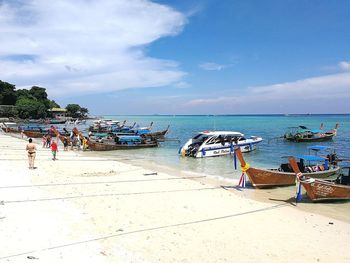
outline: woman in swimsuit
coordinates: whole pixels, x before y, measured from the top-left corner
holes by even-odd
[[[36,154],[36,146],[33,142],[32,144],[32,140],[30,137],[29,142],[26,147],[26,149],[28,153],[29,169],[34,169],[34,162]]]

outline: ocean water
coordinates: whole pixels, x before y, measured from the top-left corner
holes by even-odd
[[[168,166],[179,170],[206,174],[230,179],[238,179],[240,175],[240,170],[234,170],[233,157],[228,156],[201,158],[181,157],[178,153],[179,148],[190,138],[194,136],[197,132],[208,130],[215,130],[236,131],[244,133],[247,137],[253,135],[262,137],[264,141],[260,143],[257,150],[249,153],[245,153],[244,156],[247,162],[256,167],[278,167],[282,160],[282,156],[301,154],[308,154],[307,146],[314,145],[316,143],[299,143],[287,142],[280,138],[284,134],[288,127],[303,125],[311,129],[318,129],[322,122],[324,125],[324,130],[329,130],[334,128],[337,122],[340,124],[337,135],[332,141],[318,143],[316,144],[331,146],[335,148],[339,156],[350,160],[350,115],[263,115],[215,116],[211,115],[205,116],[162,116],[164,115],[136,116],[109,115],[104,117],[109,119],[120,120],[127,120],[127,124],[132,124],[136,122],[141,126],[147,126],[153,121],[153,131],[165,129],[170,124],[170,131],[166,137],[173,140],[163,142],[159,148],[105,152],[98,153],[104,156],[111,157],[126,158],[138,160],[152,161],[157,164]],[[345,166],[350,164],[346,161],[341,164]]]

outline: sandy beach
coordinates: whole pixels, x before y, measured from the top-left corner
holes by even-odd
[[[238,191],[229,187],[222,187],[220,183],[210,180],[203,175],[171,174],[150,165],[144,167],[72,151],[64,152],[60,143],[57,162],[51,159],[51,152],[39,145],[35,165],[37,169],[29,171],[25,149],[27,141],[0,133],[0,164],[1,168],[0,191],[0,261],[7,262],[209,262],[350,262],[350,252],[347,247],[350,242],[350,225],[348,221],[300,210],[288,202],[260,202],[246,197],[243,191]]]

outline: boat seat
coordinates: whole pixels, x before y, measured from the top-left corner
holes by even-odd
[[[280,170],[284,172],[293,172],[292,168],[289,163],[282,163],[280,166]]]
[[[343,174],[341,178],[341,184],[346,185],[350,185],[350,168],[348,168],[348,173],[347,175]]]

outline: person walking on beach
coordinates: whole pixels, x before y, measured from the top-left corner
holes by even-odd
[[[43,144],[42,146],[44,149],[47,143],[47,140],[46,135],[43,135],[42,140],[42,144]]]
[[[51,137],[52,136],[48,135],[47,135],[46,139],[47,137],[46,143],[46,147],[49,148],[51,147]]]
[[[68,151],[68,140],[67,136],[64,136],[63,143],[64,147],[64,151]]]
[[[33,142],[32,144],[32,137],[31,139],[30,137],[29,142],[26,147],[26,150],[28,154],[29,168],[30,169],[34,169],[34,162],[36,154],[36,146]]]
[[[53,158],[51,159],[55,161],[56,159],[56,155],[58,151],[58,147],[56,142],[53,140],[51,144],[51,147]]]

